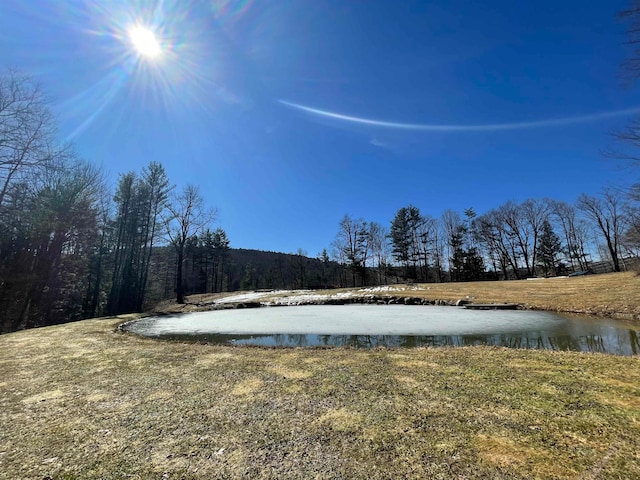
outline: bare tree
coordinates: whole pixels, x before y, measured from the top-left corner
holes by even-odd
[[[332,246],[337,253],[336,257],[343,259],[347,261],[351,270],[353,286],[356,286],[356,277],[358,272],[360,273],[362,285],[366,280],[366,264],[370,249],[367,223],[363,218],[355,219],[346,214],[339,224],[339,229]]]
[[[530,225],[525,217],[522,206],[512,202],[507,202],[504,206],[504,221],[506,225],[508,235],[512,238],[514,243],[519,251],[524,262],[527,273],[527,275],[532,276],[533,272],[531,264],[531,258],[533,254],[531,247],[531,241],[533,234]]]
[[[536,272],[536,257],[538,250],[538,242],[543,230],[544,223],[548,220],[550,212],[550,202],[546,199],[541,200],[533,199],[527,199],[521,206],[522,215],[528,224],[532,238],[530,247],[531,257],[530,274],[535,276]]]
[[[517,264],[512,262],[512,258],[509,254],[508,244],[506,236],[500,220],[499,214],[495,209],[477,218],[477,232],[480,243],[484,246],[494,270],[497,273],[499,267],[504,279],[509,279],[508,269],[510,265],[514,271],[517,271]]]
[[[632,0],[629,8],[619,13],[618,16],[623,20],[627,21],[629,25],[627,33],[628,37],[626,44],[632,47],[632,54],[622,65],[622,73],[630,82],[634,82],[640,78],[640,2],[637,0]]]
[[[477,218],[478,235],[488,252],[494,270],[498,263],[505,279],[509,278],[509,269],[516,279],[520,279],[521,259],[524,260],[524,266],[530,275],[530,240],[531,234],[526,221],[523,217],[521,206],[512,202],[508,202]]]
[[[443,232],[442,222],[437,219],[433,219],[432,242],[432,254],[435,273],[435,281],[439,283],[443,282],[443,266],[444,250],[446,242],[444,241],[445,235]]]
[[[636,164],[640,165],[640,156],[636,152],[640,147],[640,120],[632,120],[623,130],[616,131],[612,134],[615,139],[621,143],[632,147],[632,151],[616,149],[604,152],[604,155],[613,159],[628,160]]]
[[[377,274],[376,283],[381,284],[386,284],[386,271],[390,255],[389,251],[388,232],[386,228],[376,222],[370,222],[369,227],[369,243],[371,250],[372,264],[373,262]]]
[[[421,271],[420,280],[425,282],[429,281],[430,261],[433,257],[435,266],[434,239],[437,235],[437,221],[428,215],[421,215],[418,223],[415,228],[415,236],[416,254]]]
[[[624,206],[624,202],[620,195],[612,190],[606,190],[600,198],[583,194],[578,199],[577,206],[602,234],[606,242],[608,251],[614,266],[614,271],[618,272],[621,271],[619,255],[620,253],[620,246],[625,227],[625,219],[623,214]]]
[[[12,185],[37,171],[50,166],[54,160],[61,160],[66,149],[57,147],[55,140],[56,123],[40,87],[32,78],[12,70],[7,70],[4,74],[0,74],[0,208],[4,205]]]
[[[640,78],[640,0],[631,0],[627,9],[619,13],[619,17],[628,23],[627,33],[628,37],[627,44],[631,49],[631,54],[627,60],[622,63],[622,74],[632,84]],[[626,149],[605,152],[605,156],[630,161],[635,167],[640,167],[640,156],[637,152],[640,147],[640,120],[636,119],[629,123],[625,129],[612,133],[619,143],[631,147],[630,151]],[[637,238],[638,224],[638,208],[633,206],[633,202],[640,202],[640,180],[629,188],[628,194],[627,217],[630,227],[624,238],[627,242],[627,249],[629,245],[629,241],[634,244],[633,239]]]
[[[347,287],[347,271],[346,273],[347,258],[344,247],[344,240],[339,234],[334,241],[330,244],[331,259],[340,265],[339,274],[339,283],[340,287]]]
[[[179,193],[174,195],[172,201],[167,204],[167,209],[170,213],[164,222],[168,239],[175,249],[177,257],[176,280],[176,301],[180,304],[184,303],[183,269],[185,246],[188,240],[202,231],[215,219],[216,214],[214,210],[205,208],[203,199],[195,185],[188,185]]]
[[[555,218],[561,228],[564,239],[564,252],[573,270],[577,269],[584,271],[588,270],[588,265],[586,248],[587,240],[587,229],[583,220],[578,217],[575,207],[565,202],[559,201],[552,201],[551,206],[552,218]]]
[[[631,55],[621,64],[621,71],[622,75],[628,82],[632,84],[640,78],[640,1],[636,0],[629,1],[629,8],[619,13],[619,17],[628,23],[627,35],[628,35],[627,45],[631,47]],[[630,149],[623,148],[617,148],[604,152],[604,155],[611,158],[629,161],[636,166],[640,166],[640,156],[637,152],[640,147],[640,120],[636,119],[629,122],[624,129],[612,133],[619,145],[630,146]],[[631,197],[635,195],[640,197],[640,183],[637,183],[631,187]]]
[[[441,214],[440,221],[444,234],[443,247],[445,251],[444,255],[448,262],[447,268],[451,271],[451,258],[453,255],[453,250],[451,246],[451,241],[463,226],[463,222],[459,213],[451,209],[447,209]]]
[[[632,206],[629,206],[627,210],[628,226],[624,235],[624,245],[627,252],[637,258],[640,258],[640,208]]]

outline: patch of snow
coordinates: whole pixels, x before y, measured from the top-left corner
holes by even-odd
[[[265,303],[269,305],[297,305],[315,303],[320,303],[329,300],[337,300],[353,298],[354,296],[369,297],[377,293],[388,292],[401,292],[409,290],[418,290],[421,288],[414,285],[412,286],[381,286],[361,288],[355,291],[341,292],[330,294],[322,294],[316,293],[312,290],[279,290],[263,292],[251,292],[227,296],[217,300],[213,303],[218,304],[238,303],[259,301],[268,298],[271,299]]]
[[[272,297],[270,296],[285,294],[301,292],[308,292],[308,290],[274,290],[276,291],[256,292],[251,292],[227,296],[217,300],[213,303],[217,304],[240,303],[253,301],[257,301],[266,297]]]
[[[367,293],[388,292],[397,292],[404,291],[406,287],[396,286],[378,286],[374,287],[361,288],[357,291],[360,293]]]
[[[379,286],[362,288],[357,291],[363,293],[391,292],[399,292],[420,290],[424,288],[417,285],[404,286],[406,285],[388,285],[384,286]]]
[[[331,299],[346,299],[354,296],[353,292],[340,292],[335,294],[315,294],[311,293],[307,294],[301,294],[289,295],[274,299],[269,303],[272,305],[297,305],[321,302]]]
[[[250,293],[240,294],[228,296],[217,300],[214,302],[217,304],[236,303],[240,303],[250,301],[255,301],[260,299],[268,294],[265,292],[252,292]]]

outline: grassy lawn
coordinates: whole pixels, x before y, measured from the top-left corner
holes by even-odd
[[[319,478],[621,478],[640,478],[640,358],[566,352],[527,351],[485,347],[397,350],[311,349],[264,349],[163,342],[114,331],[125,317],[85,321],[0,336],[0,479],[60,479]],[[529,287],[533,293],[519,302],[534,305],[544,297],[537,282],[502,282],[493,287],[506,289],[513,283],[524,290],[496,298],[482,297],[477,283],[459,286],[481,301],[513,301]],[[586,291],[586,283],[579,288],[573,282],[594,281],[594,276],[561,284],[576,291]],[[618,286],[601,305],[617,305]],[[621,282],[638,282],[637,277],[623,276]],[[633,310],[640,302],[621,306]]]

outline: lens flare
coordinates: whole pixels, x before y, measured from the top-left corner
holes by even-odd
[[[109,126],[135,125],[136,115],[151,111],[173,123],[180,115],[191,115],[193,110],[215,113],[219,102],[236,103],[237,95],[226,86],[227,82],[223,51],[225,45],[223,33],[210,27],[215,16],[207,2],[172,0],[133,2],[129,0],[84,0],[58,12],[79,35],[85,35],[84,41],[79,43],[79,48],[87,52],[87,56],[99,57],[104,60],[88,77],[89,82],[82,88],[77,88],[72,96],[63,100],[65,121],[72,126],[66,140],[73,140],[109,116]],[[229,0],[227,11],[237,3]],[[246,5],[244,0],[237,5]]]
[[[254,1],[255,0],[211,0],[211,7],[215,17],[218,22],[227,23],[240,19],[251,7]]]

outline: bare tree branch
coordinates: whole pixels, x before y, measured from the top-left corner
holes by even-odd
[[[57,159],[68,154],[68,148],[58,146],[55,140],[56,130],[56,122],[47,105],[47,101],[40,87],[33,79],[14,70],[9,69],[0,75],[0,208],[4,204],[12,184],[20,180],[52,166]]]
[[[197,186],[187,185],[182,191],[174,195],[173,200],[167,204],[168,215],[164,221],[167,238],[174,247],[178,258],[176,276],[176,289],[177,303],[184,303],[183,264],[185,246],[189,238],[196,236],[216,219],[216,210],[204,207],[204,202]]]

